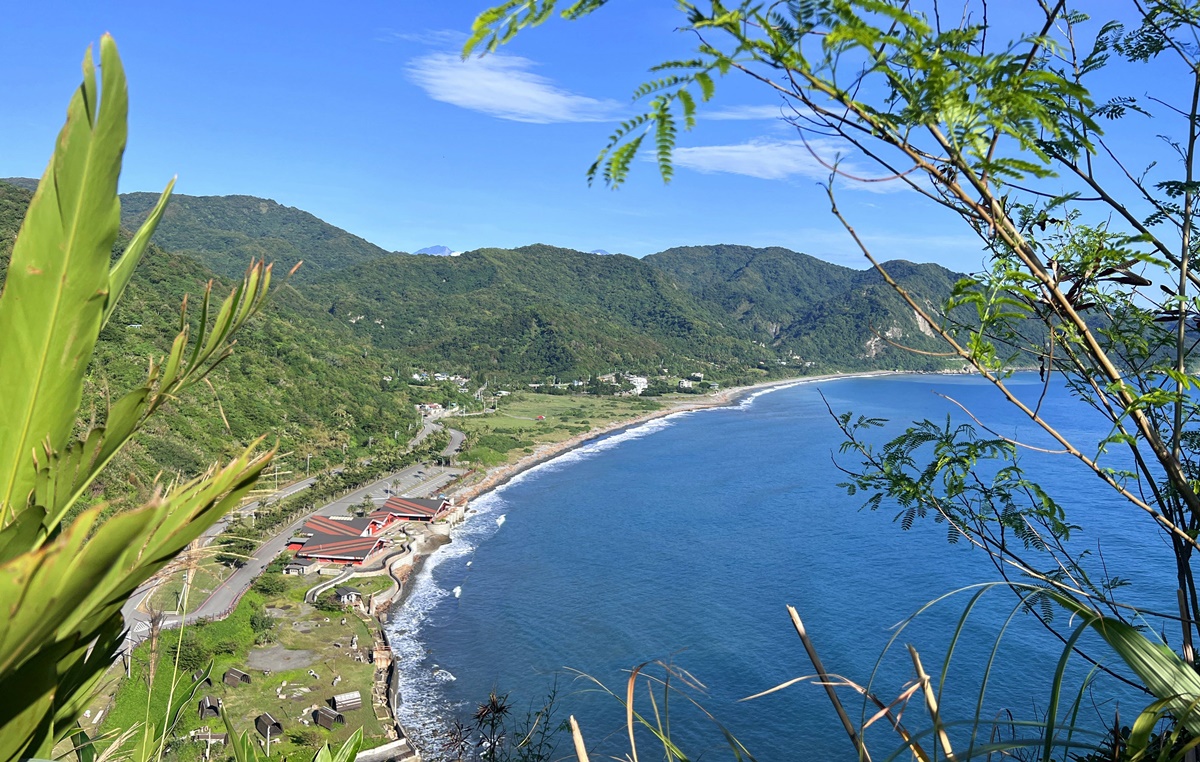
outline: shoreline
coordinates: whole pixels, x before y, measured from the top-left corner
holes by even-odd
[[[451,493],[457,499],[469,501],[486,495],[500,488],[519,475],[535,467],[553,460],[598,439],[634,428],[654,420],[680,414],[732,406],[751,396],[795,385],[843,379],[909,375],[907,371],[863,371],[861,372],[826,374],[773,380],[719,391],[696,400],[678,400],[661,409],[606,424],[558,442],[541,445],[532,453],[512,463],[494,467],[485,471],[483,479],[477,483],[459,488]],[[415,554],[405,583],[393,601],[387,606],[387,619],[383,626],[386,638],[387,627],[406,606],[419,575],[429,557],[448,542],[442,542],[423,553]],[[400,720],[399,708],[404,702],[398,686],[399,665],[392,662],[389,690],[393,720],[411,742],[411,736]],[[470,518],[468,512],[462,520]]]
[[[480,482],[456,490],[451,495],[470,501],[494,491],[522,473],[605,436],[621,432],[661,418],[702,410],[733,406],[746,397],[779,388],[808,383],[855,378],[864,378],[911,374],[906,371],[862,371],[860,372],[825,374],[767,381],[747,386],[733,387],[693,400],[679,400],[662,409],[592,428],[588,431],[558,442],[540,445],[534,452],[514,462],[488,469]]]

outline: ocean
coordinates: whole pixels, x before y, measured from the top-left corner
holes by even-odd
[[[733,406],[680,414],[605,437],[519,475],[503,487],[474,501],[470,518],[425,562],[408,600],[389,622],[402,699],[399,717],[422,749],[436,750],[454,719],[466,723],[492,690],[506,695],[518,720],[556,685],[559,720],[574,714],[598,755],[627,752],[623,705],[601,685],[623,699],[630,670],[648,661],[647,675],[674,675],[668,711],[672,738],[692,757],[730,758],[723,727],[759,759],[856,759],[823,688],[804,682],[746,702],[741,699],[814,672],[784,607],[795,606],[827,669],[892,700],[904,691],[915,673],[904,644],[915,645],[929,674],[939,676],[956,625],[977,585],[999,579],[987,556],[964,541],[949,544],[947,526],[923,519],[904,532],[892,506],[863,511],[864,497],[847,495],[838,465],[855,466],[854,458],[837,452],[843,438],[828,409],[891,419],[873,440],[897,434],[910,420],[972,422],[952,398],[999,432],[1039,446],[1052,445],[978,377],[911,375],[810,382],[753,395]],[[1014,613],[1015,595],[1000,587],[987,590],[963,627],[940,695],[944,718],[1001,717],[1043,717],[1061,645],[1027,613]],[[1168,544],[1145,516],[1112,495],[1098,479],[1070,457],[1030,451],[1021,461],[1070,512],[1073,552],[1089,551],[1092,569],[1132,581],[1125,595],[1167,609],[1175,594]],[[1086,695],[1077,723],[1098,729],[1118,707],[1128,723],[1148,700],[1110,678],[1101,678]],[[1055,385],[1041,407],[1062,433],[1091,447],[1108,429]],[[880,722],[867,735],[877,759],[900,746],[899,738]],[[1023,397],[1035,402],[1041,386],[1035,373],[1011,382]],[[914,698],[903,719],[914,730],[929,725],[922,703]],[[1080,642],[1118,671],[1119,661],[1088,635]],[[852,690],[840,692],[852,718],[863,717],[864,704]],[[1067,682],[1077,690],[1089,666],[1073,657]],[[654,717],[644,680],[635,693],[638,712]],[[898,636],[896,627],[925,604],[959,589],[917,617]],[[655,755],[653,737],[643,732],[638,750]],[[984,673],[995,648],[995,669]]]

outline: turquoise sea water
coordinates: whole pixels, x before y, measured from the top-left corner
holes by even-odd
[[[936,596],[998,576],[986,557],[966,543],[948,544],[946,525],[925,521],[904,533],[888,507],[872,513],[836,485],[844,479],[833,463],[841,439],[820,392],[834,409],[893,419],[890,434],[914,418],[968,420],[959,408],[934,392],[951,396],[1003,432],[1045,446],[1047,439],[1016,419],[991,387],[973,377],[901,376],[807,383],[755,396],[733,407],[677,415],[600,440],[528,472],[473,504],[474,514],[422,569],[409,601],[390,623],[400,676],[401,720],[424,748],[436,747],[439,729],[455,718],[466,720],[491,689],[509,693],[519,713],[540,700],[557,676],[562,715],[574,714],[598,750],[619,755],[625,751],[623,707],[569,669],[592,675],[623,696],[628,669],[647,660],[668,660],[707,685],[706,694],[693,694],[759,759],[855,759],[821,687],[801,684],[746,703],[738,700],[813,671],[784,608],[796,606],[829,671],[865,684],[897,624]],[[1100,482],[1067,456],[1032,453],[1023,458],[1083,528],[1071,542],[1135,585],[1132,594],[1165,608],[1174,595],[1166,542],[1135,509],[1114,499]],[[987,718],[1006,708],[1026,719],[1042,714],[1061,646],[1028,615],[1018,614],[1005,634],[983,704]],[[947,717],[973,717],[983,668],[1016,598],[998,588],[985,596],[963,632],[942,697]],[[928,671],[936,675],[969,594],[958,594],[920,617],[899,640],[919,648]],[[693,756],[729,758],[718,730],[678,699],[671,706],[673,734]],[[1063,390],[1052,390],[1042,408],[1064,434],[1094,441],[1105,427],[1072,403]],[[1089,696],[1081,722],[1109,721],[1116,695],[1128,722],[1145,701],[1127,690],[1106,685]],[[899,645],[883,663],[874,688],[886,700],[898,696],[914,673],[905,651]],[[1013,381],[1022,395],[1035,399],[1040,385],[1034,374]],[[886,727],[871,730],[877,750],[899,745]],[[920,704],[907,710],[906,723],[922,728]],[[856,718],[862,705],[848,692],[843,697]]]

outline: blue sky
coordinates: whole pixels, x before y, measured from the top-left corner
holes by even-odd
[[[464,63],[457,57],[466,31],[486,0],[354,2],[141,2],[48,2],[12,4],[0,29],[5,108],[0,112],[0,176],[40,176],[87,47],[106,30],[115,35],[129,74],[132,116],[123,190],[157,190],[178,173],[178,192],[197,195],[250,194],[301,208],[391,250],[411,251],[437,243],[460,249],[542,243],[642,256],[676,245],[723,243],[780,245],[854,267],[866,265],[836,221],[817,182],[825,175],[781,118],[780,104],[763,87],[732,77],[723,81],[694,131],[681,135],[675,179],[664,186],[651,163],[640,165],[631,183],[617,191],[586,185],[585,171],[619,119],[635,111],[629,96],[655,62],[688,52],[689,38],[673,31],[680,18],[669,0],[618,0],[584,23],[557,22],[521,35],[498,55]],[[881,258],[936,261],[961,271],[979,267],[979,243],[958,221],[912,194],[876,188],[843,190],[840,206]]]

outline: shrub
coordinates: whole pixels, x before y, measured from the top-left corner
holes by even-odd
[[[262,594],[267,595],[280,595],[286,588],[286,581],[282,575],[278,573],[272,573],[268,571],[264,573],[253,582],[253,589]]]

